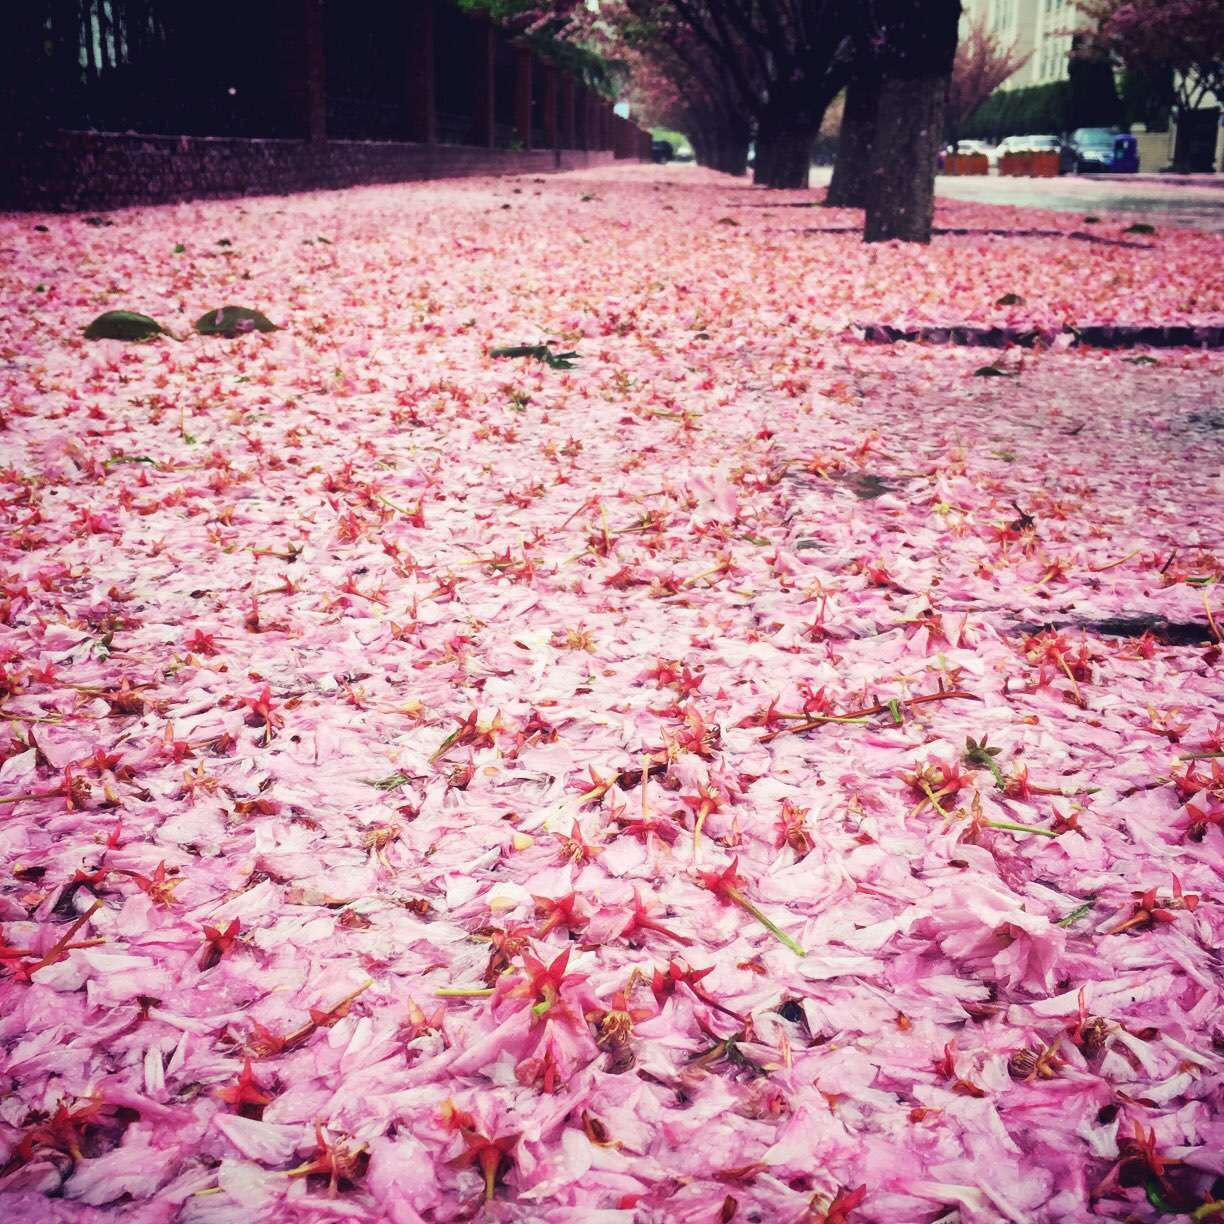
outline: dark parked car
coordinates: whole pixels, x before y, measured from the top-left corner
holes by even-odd
[[[1100,172],[1111,173],[1136,173],[1139,167],[1137,142],[1134,136],[1119,133],[1107,128],[1079,128],[1072,133],[1066,148],[1067,169],[1080,173]]]
[[[652,140],[651,145],[651,151],[652,161],[656,163],[664,163],[669,162],[673,159],[675,152],[671,143],[665,140]]]

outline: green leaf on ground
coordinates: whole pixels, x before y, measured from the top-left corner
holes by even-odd
[[[232,338],[255,331],[266,333],[279,330],[262,312],[244,307],[228,305],[208,312],[199,318],[194,325],[198,334],[209,336],[221,336],[225,338]]]
[[[366,784],[383,791],[393,791],[407,784],[410,780],[409,776],[401,772],[396,772],[384,778],[375,780],[365,779]]]
[[[983,377],[1008,378],[1017,376],[1015,372],[1003,369],[996,365],[988,365],[978,368],[974,373],[974,377]]]
[[[544,362],[552,369],[574,369],[574,360],[578,358],[577,352],[553,353],[548,345],[540,344],[538,345],[528,345],[506,346],[491,349],[489,355],[494,358],[515,358],[528,357]]]
[[[1090,900],[1073,910],[1057,922],[1058,926],[1066,928],[1071,926],[1078,921],[1089,914],[1094,909],[1094,901]]]
[[[1013,292],[1009,292],[997,299],[995,305],[998,306],[1012,306],[1024,304],[1025,299],[1020,295]]]
[[[1123,232],[1130,234],[1156,234],[1156,227],[1148,223],[1138,222],[1127,227]]]
[[[137,341],[146,340],[158,335],[167,334],[160,324],[150,317],[135,312],[123,310],[107,311],[95,319],[83,330],[86,339],[114,339],[128,341]]]

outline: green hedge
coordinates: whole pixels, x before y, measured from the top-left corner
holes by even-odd
[[[1059,133],[1071,128],[1071,82],[1063,80],[1043,85],[993,93],[963,124],[959,135],[964,138],[997,140],[1012,135]]]

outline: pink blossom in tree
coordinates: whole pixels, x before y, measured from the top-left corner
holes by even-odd
[[[1007,46],[980,21],[973,21],[959,43],[950,80],[946,107],[947,125],[953,131],[1008,79],[1028,62],[1030,55],[1019,51],[1015,44]]]
[[[1081,9],[1101,22],[1101,34],[1117,55],[1129,66],[1146,70],[1172,68],[1175,73],[1175,88],[1179,109],[1192,110],[1201,106],[1209,94],[1224,95],[1224,5],[1217,0],[1086,0]]]

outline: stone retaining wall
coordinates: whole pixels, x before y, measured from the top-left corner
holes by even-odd
[[[128,205],[164,203],[189,199],[275,194],[367,184],[484,175],[545,173],[611,163],[615,155],[611,151],[551,150],[520,151],[461,146],[362,141],[322,141],[161,136],[94,132],[62,132],[40,140],[19,140],[0,146],[0,210],[95,211]]]

